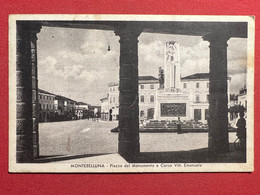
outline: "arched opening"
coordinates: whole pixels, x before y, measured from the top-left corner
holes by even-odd
[[[143,29],[150,29],[150,33],[155,28],[157,30],[153,32],[174,34],[174,32],[164,32],[164,28],[160,29],[156,27],[149,27],[150,23],[143,22],[142,25],[132,26],[132,24],[123,25],[119,24],[108,25],[108,29],[116,31],[116,35],[120,36],[120,73],[119,100],[114,97],[109,97],[112,104],[120,103],[108,110],[117,116],[116,109],[119,113],[119,153],[126,158],[130,156],[134,157],[138,155],[140,151],[139,142],[139,129],[138,124],[139,118],[138,105],[139,101],[138,86],[138,58],[137,39]],[[21,147],[24,142],[19,143],[19,139],[37,140],[31,145],[23,151],[17,151],[18,159],[19,162],[27,162],[34,158],[31,157],[33,148],[39,149],[38,140],[38,113],[37,108],[39,101],[38,95],[37,70],[37,63],[36,34],[40,30],[35,28],[35,22],[26,22],[18,25],[17,31],[17,75],[21,77],[17,86],[19,96],[17,102],[17,108],[18,112],[17,117],[17,141],[18,149],[25,149]],[[228,151],[228,135],[226,119],[227,117],[227,98],[226,94],[227,88],[226,82],[227,78],[226,64],[227,58],[226,53],[226,42],[231,35],[208,33],[203,38],[211,43],[210,69],[219,73],[217,76],[211,73],[209,77],[210,86],[209,111],[209,119],[212,130],[209,137],[209,151],[215,153],[222,153]],[[50,107],[62,120],[73,119],[74,112],[70,97],[62,100],[62,105],[58,103]],[[165,110],[161,109],[155,109],[155,117],[163,111],[164,117],[173,114],[171,113],[182,115],[188,106],[181,103],[170,104],[172,102],[164,102]],[[64,68],[57,72],[57,77],[66,75],[66,78],[70,78],[78,74],[87,73],[81,70],[74,70],[82,67],[74,64],[73,68]],[[191,29],[185,30],[189,26],[181,24],[180,28],[184,30],[180,34],[187,35],[193,34],[201,36],[208,32],[208,28],[202,28],[205,24],[195,23],[201,27],[201,32],[195,32]],[[175,93],[179,93],[177,87],[177,78],[173,80],[168,80],[163,87],[173,86],[168,92]],[[87,117],[92,118],[95,122],[99,112],[97,107],[91,107],[87,113]],[[68,153],[74,150],[71,148],[73,139],[70,136],[66,137],[66,149]],[[33,127],[30,136],[24,135],[24,123],[27,123]],[[77,61],[79,56],[74,56],[75,53],[69,53],[61,51],[59,55],[66,59],[72,54]],[[60,22],[42,22],[43,25],[60,27]],[[55,60],[48,58],[48,67],[57,68]],[[71,86],[72,82],[67,82],[66,86],[69,92],[74,90]],[[43,109],[50,109],[49,104],[43,103]],[[222,91],[222,94],[214,94],[216,89]],[[215,53],[221,53],[220,59],[216,58]],[[140,101],[144,103],[149,99],[144,97]],[[171,29],[168,25],[180,25],[173,22],[166,25]],[[61,41],[59,47],[64,48],[64,42]],[[217,66],[220,62],[224,62],[223,67]],[[173,66],[171,70],[175,72],[177,67]],[[217,43],[221,43],[221,47],[215,47]],[[28,86],[23,84],[24,78],[27,82]],[[88,128],[81,130],[84,132],[89,132]],[[116,87],[112,87],[112,92],[116,91]],[[203,87],[196,84],[196,89]],[[46,95],[44,100],[51,100]],[[72,23],[68,22],[67,26],[71,27]],[[41,26],[41,22],[37,21],[36,24]],[[215,29],[212,23],[209,28]],[[56,34],[49,37],[55,39]],[[110,51],[105,52],[111,52],[112,44],[111,40]],[[170,56],[169,61],[175,60]],[[66,125],[61,129],[68,129]],[[24,70],[29,67],[30,71]],[[94,75],[88,74],[89,78]],[[223,124],[220,129],[219,123]],[[50,47],[53,51],[55,47]],[[91,54],[87,52],[87,57]],[[81,49],[86,48],[82,45]],[[219,113],[223,110],[224,114]],[[101,58],[102,54],[97,57]],[[96,28],[95,24],[92,28]],[[30,78],[29,81],[25,78]],[[154,87],[149,88],[154,90]],[[36,157],[38,157],[37,150]],[[66,22],[62,25],[66,25]],[[84,77],[84,75],[78,78]],[[238,37],[244,36],[240,35]]]

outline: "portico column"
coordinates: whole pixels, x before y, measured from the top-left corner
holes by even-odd
[[[135,155],[139,154],[140,150],[139,137],[139,114],[138,81],[138,36],[140,35],[141,31],[134,26],[128,26],[124,28],[119,28],[114,33],[120,37],[120,66],[119,99],[119,142],[118,146],[119,154],[127,159],[131,159]]]
[[[17,34],[16,38],[17,42],[16,44],[17,48],[16,67],[16,85],[17,91],[16,110],[17,110],[16,114],[17,118],[16,125],[16,159],[18,163],[28,163],[32,161],[35,156],[36,158],[39,154],[38,143],[38,123],[37,118],[38,110],[38,95],[37,66],[37,52],[36,41],[37,39],[36,34],[40,31],[41,27],[39,24],[30,22],[17,22]]]
[[[209,138],[208,143],[209,152],[212,156],[216,153],[224,153],[229,151],[228,128],[228,107],[227,84],[227,42],[229,38],[225,33],[210,33],[202,37],[204,38],[202,39],[210,42],[210,56],[209,89]]]

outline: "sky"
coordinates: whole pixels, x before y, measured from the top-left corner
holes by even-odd
[[[92,30],[49,27],[43,27],[41,31],[38,35],[37,50],[38,48],[38,86],[42,89],[56,94],[65,96],[77,101],[82,101],[94,105],[100,105],[100,99],[107,96],[108,90],[107,83],[119,80],[119,58],[120,50],[119,37],[115,35],[113,31]],[[181,77],[197,73],[204,73],[209,72],[209,43],[198,36],[169,35],[150,33],[142,33],[139,37],[138,51],[139,63],[139,76],[151,75],[158,78],[158,67],[163,67],[164,59],[164,49],[166,41],[178,41],[180,45],[180,51]],[[230,92],[237,94],[239,89],[243,87],[245,83],[247,59],[247,39],[235,38],[231,38],[228,42],[228,75],[231,79]],[[111,50],[107,51],[108,45],[110,45]]]

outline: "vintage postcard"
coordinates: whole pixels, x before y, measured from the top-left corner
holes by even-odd
[[[252,172],[254,168],[254,50],[255,22],[253,16],[186,16],[164,15],[9,15],[9,172],[15,172],[185,172]]]

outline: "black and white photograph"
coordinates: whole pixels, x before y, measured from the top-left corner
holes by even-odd
[[[254,32],[254,17],[248,16],[185,16],[163,15],[9,15],[9,172],[194,172],[252,172],[254,168]]]

